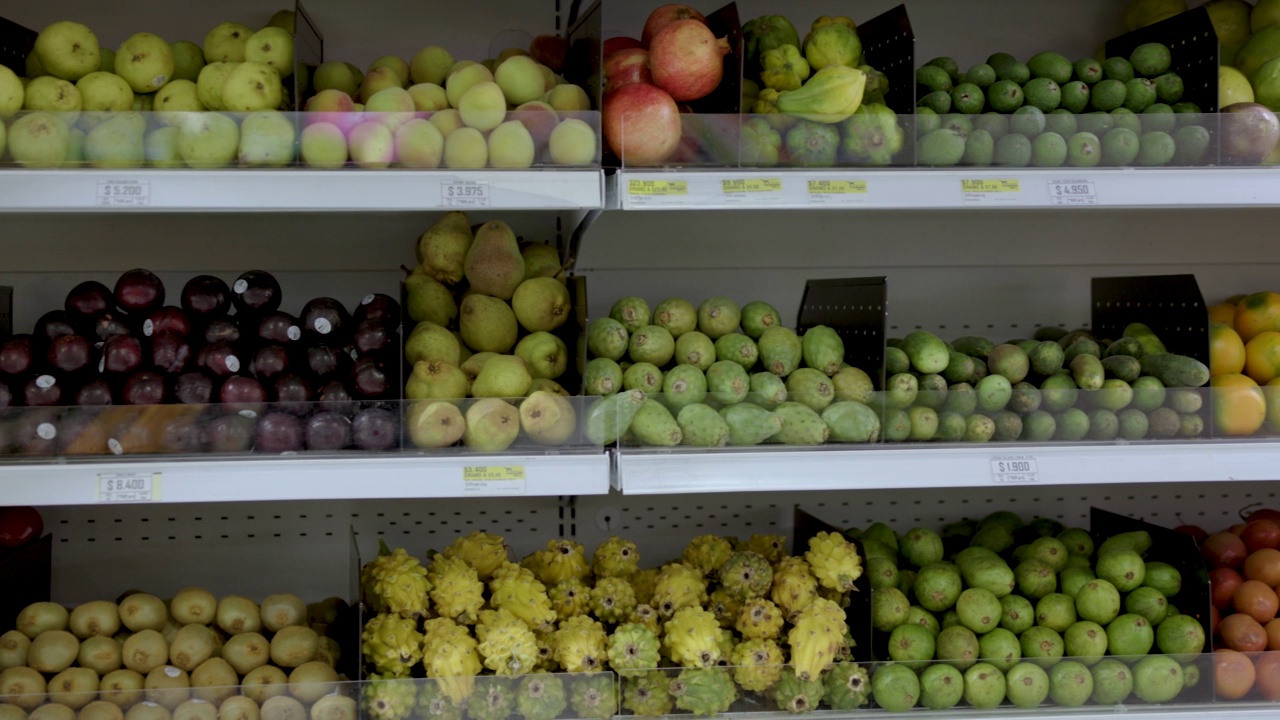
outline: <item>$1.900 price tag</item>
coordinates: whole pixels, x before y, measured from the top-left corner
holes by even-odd
[[[991,459],[991,469],[994,482],[1003,484],[1022,483],[1035,483],[1039,481],[1037,465],[1033,456],[998,456]]]
[[[101,207],[145,207],[150,205],[150,182],[113,180],[104,180],[97,183],[96,199],[95,204]]]
[[[457,181],[457,182],[444,182],[441,187],[441,202],[443,206],[452,207],[486,207],[491,204],[490,183],[486,181]]]
[[[1056,206],[1087,205],[1095,205],[1099,203],[1095,185],[1092,181],[1082,180],[1055,180],[1048,183],[1048,191],[1051,203]]]
[[[98,503],[137,503],[159,501],[162,473],[137,472],[139,473],[103,473],[98,475]]]
[[[464,466],[463,471],[463,495],[468,496],[522,496],[526,494],[526,472],[524,466]]]

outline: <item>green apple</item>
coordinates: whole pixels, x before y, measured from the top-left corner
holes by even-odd
[[[135,92],[144,93],[155,92],[168,83],[174,72],[175,62],[171,47],[164,39],[156,35],[144,32],[132,35],[121,45],[117,52],[115,72],[127,82]]]
[[[116,52],[108,48],[100,48],[100,62],[98,70],[104,72],[114,72]]]
[[[539,99],[546,94],[545,81],[538,62],[527,56],[514,56],[499,65],[494,75],[495,81],[504,94],[509,104],[518,105]]]
[[[36,52],[32,51],[27,56],[24,63],[24,77],[28,79],[33,79],[50,74],[44,68]]]
[[[22,108],[24,100],[25,90],[21,81],[14,72],[4,65],[0,65],[0,119],[8,118]]]
[[[422,83],[411,86],[407,91],[413,100],[416,110],[420,112],[432,112],[449,108],[447,95],[443,87],[429,83]]]
[[[227,166],[235,160],[239,145],[239,129],[235,121],[229,117],[219,113],[208,112],[189,115],[187,120],[180,129],[178,144],[179,152],[183,160],[188,166],[196,168],[210,168]]]
[[[31,167],[58,167],[64,164],[68,153],[69,139],[68,126],[52,114],[45,112],[35,112],[16,119],[9,130],[8,144],[11,156],[19,164]]]
[[[491,132],[488,139],[488,150],[490,165],[495,168],[512,169],[525,169],[532,166],[536,156],[536,151],[533,139],[526,127],[519,121],[513,120],[502,123]]]
[[[203,44],[203,53],[206,63],[223,62],[244,62],[247,41],[254,33],[253,29],[240,23],[230,22],[224,22],[215,27],[205,36]]]
[[[78,166],[85,164],[85,156],[86,134],[81,130],[77,128],[72,128],[68,135],[68,147],[64,162],[64,166]]]
[[[88,134],[85,144],[85,156],[90,165],[101,168],[129,168],[142,166],[145,160],[145,143],[146,121],[140,113],[126,112],[113,115],[109,119],[93,128]]]
[[[545,65],[539,65],[539,69],[543,76],[545,90],[548,92],[560,84],[564,83],[563,79],[554,73],[550,68]]]
[[[178,144],[180,135],[180,128],[173,126],[166,126],[155,129],[146,135],[145,142],[145,157],[149,165],[157,167],[181,167],[183,163]]]
[[[349,140],[350,157],[359,167],[379,169],[389,167],[394,160],[395,148],[394,136],[389,128],[381,122],[372,121],[361,123],[352,130]]]
[[[345,62],[331,61],[322,64],[318,67],[314,75],[314,86],[318,93],[327,90],[338,90],[352,97],[357,96],[359,89],[359,83],[351,69]]]
[[[205,65],[203,50],[192,42],[180,41],[170,45],[174,60],[174,68],[172,79],[176,80],[180,79],[194,82],[198,79],[200,71]]]
[[[344,63],[348,68],[355,80],[357,88],[363,83],[364,77],[364,72],[358,67],[353,64],[348,62],[349,63]]]
[[[415,104],[408,91],[398,87],[392,87],[378,92],[367,101],[365,109],[367,113],[378,113],[376,120],[382,123],[393,131],[398,127],[414,118]]]
[[[429,119],[432,124],[436,126],[443,136],[447,138],[450,134],[464,126],[459,111],[455,109],[447,109],[433,113]]]
[[[251,114],[243,119],[240,130],[239,160],[242,165],[252,167],[283,167],[292,163],[295,157],[295,125],[288,116],[278,111],[266,111]]]
[[[268,23],[268,26],[283,29],[292,35],[295,31],[296,25],[296,15],[294,10],[279,10],[273,14]]]
[[[410,63],[410,74],[412,82],[417,84],[428,83],[439,85],[443,85],[449,69],[455,62],[453,57],[448,50],[438,46],[428,46],[419,51],[412,59]]]
[[[348,159],[348,151],[346,138],[341,129],[330,123],[321,122],[304,128],[300,140],[300,154],[305,166],[326,169],[334,169],[343,167]]]
[[[448,100],[451,107],[458,108],[462,97],[472,86],[485,82],[492,82],[494,78],[491,72],[483,65],[472,63],[461,68],[454,72],[447,78],[445,86]]]
[[[494,82],[482,82],[473,86],[461,97],[457,107],[466,126],[487,132],[499,126],[505,120],[507,104],[501,89]]]
[[[282,79],[292,75],[294,70],[294,47],[292,35],[287,31],[278,27],[268,27],[259,31],[249,38],[245,51],[246,61],[265,64],[275,69]]]
[[[478,130],[468,127],[462,127],[448,135],[445,139],[445,148],[444,159],[446,167],[453,169],[483,169],[488,163],[488,146],[484,135]]]
[[[76,86],[67,81],[51,76],[42,76],[31,81],[25,92],[24,109],[57,113],[57,117],[69,127],[75,123],[82,106],[82,98]]]
[[[224,110],[223,93],[227,80],[240,63],[214,62],[205,66],[200,72],[197,83],[198,97],[201,103],[208,109],[218,111]]]
[[[4,152],[7,138],[7,130],[4,123],[0,123],[0,157],[3,157]]]
[[[227,78],[222,91],[223,106],[225,110],[236,112],[253,112],[278,109],[283,101],[283,89],[279,76],[273,68],[264,64],[253,62],[244,62],[235,68]]]
[[[550,137],[549,149],[551,161],[556,165],[575,166],[589,165],[598,161],[597,140],[596,131],[587,123],[579,119],[567,119],[556,126]]]
[[[189,80],[173,80],[157,93],[153,102],[153,108],[159,115],[160,120],[170,126],[179,126],[184,121],[187,113],[201,112],[206,109],[200,100],[198,86]]]
[[[434,169],[439,167],[443,157],[444,137],[436,126],[424,119],[414,119],[400,126],[395,132],[395,143],[397,162],[401,167],[419,169]]]
[[[99,69],[101,61],[99,43],[95,35],[87,26],[72,21],[59,21],[46,26],[38,35],[34,47],[34,52],[45,72],[59,78],[73,82],[86,75]]]
[[[381,67],[386,67],[392,69],[400,81],[401,87],[408,87],[410,83],[410,69],[408,64],[400,57],[393,55],[386,55],[375,60],[368,68],[369,72]]]
[[[110,113],[127,111],[134,107],[134,94],[128,83],[116,75],[106,72],[97,71],[82,77],[75,85],[81,96],[83,114],[82,119],[89,129],[109,119]]]
[[[370,98],[377,93],[388,88],[403,88],[402,84],[394,69],[384,66],[371,69],[364,77],[359,90],[359,100],[363,103],[367,104]]]
[[[564,112],[586,112],[591,110],[591,103],[584,90],[576,85],[566,84],[556,86],[545,95],[544,101],[557,111]]]

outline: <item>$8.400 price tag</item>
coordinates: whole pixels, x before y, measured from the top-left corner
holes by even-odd
[[[1055,180],[1048,183],[1048,191],[1051,203],[1057,206],[1082,205],[1098,205],[1098,197],[1095,184],[1091,181],[1085,180]]]
[[[991,468],[993,481],[997,483],[1034,483],[1039,482],[1037,463],[1034,457],[1028,456],[996,456],[991,459]]]
[[[139,473],[102,473],[98,475],[98,503],[134,503],[159,501],[162,473],[137,472]]]
[[[457,181],[457,182],[444,182],[441,187],[441,202],[443,206],[452,207],[488,207],[491,203],[491,190],[490,183],[486,181]]]

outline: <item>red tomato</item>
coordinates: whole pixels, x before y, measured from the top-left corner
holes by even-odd
[[[16,548],[38,539],[43,533],[43,521],[38,511],[31,507],[8,507],[0,509],[0,547],[9,548]]]

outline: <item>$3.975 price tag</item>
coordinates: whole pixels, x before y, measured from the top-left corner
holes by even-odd
[[[1035,458],[1030,456],[996,456],[991,459],[991,468],[993,481],[997,483],[1035,483],[1039,481],[1037,464]]]
[[[162,473],[135,472],[137,473],[102,473],[98,475],[98,503],[135,503],[159,501]]]
[[[491,203],[491,189],[489,181],[457,181],[443,183],[441,187],[441,205],[449,207],[488,207]]]
[[[1055,180],[1048,183],[1048,191],[1051,203],[1057,206],[1084,205],[1098,205],[1098,197],[1095,185],[1092,181],[1084,180]]]

